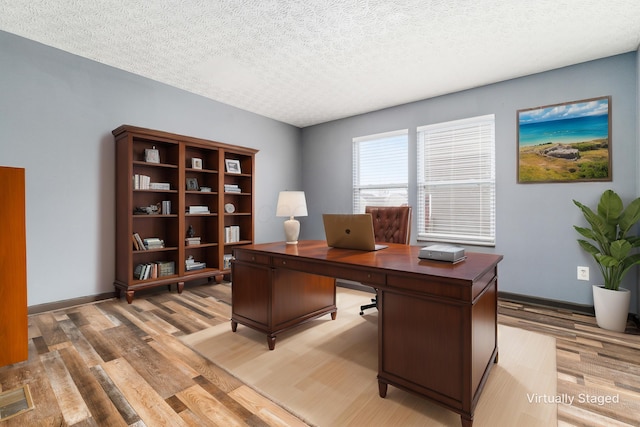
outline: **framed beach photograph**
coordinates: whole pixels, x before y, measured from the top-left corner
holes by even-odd
[[[590,181],[612,181],[611,158],[611,96],[601,97],[526,109],[517,111],[518,183],[544,183]]]
[[[225,159],[226,171],[227,173],[240,174],[241,172],[240,160]]]

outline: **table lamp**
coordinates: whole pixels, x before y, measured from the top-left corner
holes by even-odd
[[[300,222],[293,217],[308,215],[305,195],[303,191],[280,191],[278,199],[276,216],[281,217],[289,217],[289,219],[284,221],[284,228],[286,243],[289,244],[297,244],[300,228]]]

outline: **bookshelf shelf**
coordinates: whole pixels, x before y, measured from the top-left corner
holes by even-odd
[[[253,243],[254,235],[254,178],[256,150],[218,142],[126,125],[113,130],[116,146],[116,279],[114,283],[117,298],[124,292],[128,303],[132,302],[136,291],[158,286],[176,284],[180,294],[186,281],[201,279],[221,281],[230,271],[228,260],[234,246]],[[242,173],[226,173],[226,160],[231,160],[240,166]],[[225,244],[227,227],[234,227],[237,241]],[[224,205],[232,202],[237,209],[235,214],[226,214]],[[185,239],[192,236],[201,244],[187,244]],[[136,233],[141,240],[134,243],[132,238]],[[230,185],[236,192],[224,192]],[[135,249],[145,245],[149,243],[149,249]],[[143,276],[145,267],[150,276]],[[192,267],[198,269],[188,270],[187,263]]]

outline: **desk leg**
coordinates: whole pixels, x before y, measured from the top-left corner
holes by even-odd
[[[462,427],[472,427],[473,423],[473,417],[466,417],[465,415],[461,415],[461,421]]]
[[[275,335],[268,334],[270,335],[267,335],[267,341],[269,349],[270,350],[274,350],[275,347],[276,337]]]
[[[378,382],[379,390],[379,395],[381,398],[385,398],[387,393],[388,384],[379,380]]]
[[[231,326],[232,332],[236,332],[237,330],[238,322],[237,322],[233,320],[231,322]]]

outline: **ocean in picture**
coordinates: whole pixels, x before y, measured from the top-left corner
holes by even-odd
[[[518,115],[519,135],[519,147],[527,147],[545,144],[570,144],[609,138],[609,97],[564,104],[553,105],[545,107],[519,111]]]
[[[564,119],[541,121],[535,121],[527,123],[523,123],[521,118],[519,125],[519,146],[530,146],[548,143],[559,143],[568,144],[608,138],[609,131],[608,126],[608,114],[578,117]]]

